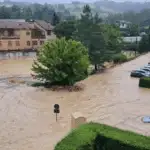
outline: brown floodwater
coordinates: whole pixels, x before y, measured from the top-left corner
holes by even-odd
[[[76,92],[59,91],[59,92],[49,90],[41,88],[36,88],[25,85],[15,85],[8,83],[7,79],[4,78],[11,75],[18,76],[30,76],[31,71],[32,59],[6,60],[0,61],[0,133],[0,150],[52,150],[54,146],[70,129],[70,117],[71,113],[78,111],[82,112],[87,117],[88,121],[94,121],[118,127],[122,129],[132,130],[145,135],[150,135],[150,126],[141,122],[141,118],[145,115],[150,115],[150,90],[141,88],[138,87],[138,79],[132,78],[130,76],[131,70],[141,67],[149,62],[150,58],[150,54],[146,54],[134,60],[118,66],[114,68],[109,69],[104,73],[98,75],[94,75],[81,82],[85,85],[84,91]],[[60,112],[57,124],[53,112],[53,106],[56,102],[60,105]]]

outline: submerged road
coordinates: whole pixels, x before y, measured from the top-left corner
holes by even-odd
[[[85,86],[85,90],[80,92],[72,92],[62,91],[56,92],[41,88],[36,88],[25,85],[17,85],[8,83],[6,77],[12,75],[30,76],[30,69],[32,64],[32,60],[24,59],[26,60],[6,60],[0,62],[0,133],[0,150],[52,150],[54,146],[70,129],[70,116],[72,112],[80,111],[87,117],[88,121],[94,121],[133,131],[146,135],[150,135],[150,125],[141,123],[141,118],[145,115],[150,115],[150,89],[138,88],[138,79],[130,78],[130,74],[131,70],[141,67],[150,61],[150,54],[146,54],[134,60],[108,70],[105,73],[91,76],[82,82]],[[61,114],[60,112],[58,124],[55,121],[55,116],[53,113],[53,105],[56,103],[60,104]]]

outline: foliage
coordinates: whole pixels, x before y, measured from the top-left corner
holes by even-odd
[[[112,51],[112,53],[120,53],[122,49],[123,45],[122,46],[123,42],[123,41],[121,37],[121,33],[118,27],[117,26],[105,25],[102,27],[104,28],[104,32],[107,44],[107,49]]]
[[[124,42],[123,45],[123,50],[126,51],[130,51],[134,52],[135,56],[138,54],[139,54],[139,43],[137,42],[129,43],[131,42]]]
[[[55,146],[55,150],[149,150],[150,148],[150,137],[148,137],[131,132],[127,131],[125,131],[115,128],[109,126],[96,123],[90,123],[83,125],[78,128],[74,130],[67,136],[63,139]]]
[[[73,17],[78,18],[80,18],[80,14],[82,11],[83,7],[86,3],[79,2],[75,4],[74,2],[69,4],[53,4],[55,5],[50,4],[46,4],[42,5],[37,3],[35,4],[29,3],[25,4],[21,2],[15,2],[10,1],[6,2],[1,2],[0,13],[0,18],[3,19],[13,18],[16,19],[38,19],[42,20],[51,21],[52,20],[53,12],[55,11],[58,15],[61,20],[67,20]],[[98,1],[93,3],[89,3],[91,10],[92,14],[94,15],[97,13],[101,18],[105,18],[106,15],[106,18],[108,14],[112,14],[106,19],[111,22],[115,22],[115,20],[125,20],[130,21],[136,24],[138,24],[146,20],[149,20],[150,16],[150,9],[143,9],[147,7],[149,7],[150,3],[142,3],[131,3],[133,2],[123,3],[113,2],[113,6],[111,2],[112,1]],[[12,5],[13,5],[18,8],[13,10],[12,9]],[[103,10],[101,9],[104,5],[105,8]],[[118,15],[118,12],[126,12],[124,13],[119,13]],[[129,11],[129,10],[133,10],[133,11]],[[135,9],[136,11],[135,13],[134,11]],[[138,11],[143,10],[140,12]],[[147,21],[146,24],[147,26]]]
[[[139,34],[139,26],[136,24],[132,24],[128,26],[128,31],[130,36],[138,36]]]
[[[127,51],[138,51],[139,45],[137,42],[129,43],[131,42],[124,42],[123,45],[123,49]]]
[[[144,78],[140,78],[139,82],[139,86],[142,87],[146,88],[150,88],[150,78],[146,77],[142,77]]]
[[[134,24],[138,24],[142,26],[147,26],[147,24],[146,20],[149,20],[150,22],[149,17],[150,19],[150,9],[141,9],[143,10],[139,12],[129,11],[122,13],[111,14],[107,17],[106,21],[107,19],[109,23],[115,23],[115,21],[120,20],[125,20],[130,22]]]
[[[150,35],[144,35],[139,43],[139,53],[141,53],[148,52],[150,47]]]
[[[41,48],[36,61],[34,62],[32,70],[36,73],[38,79],[44,80],[46,82],[51,84],[68,85],[72,85],[76,82],[83,79],[87,76],[87,69],[89,65],[88,54],[88,52],[86,48],[79,42],[77,42],[73,40],[65,40],[65,38],[60,38],[62,39],[57,39],[51,42],[48,42]]]
[[[55,26],[60,22],[60,19],[56,12],[54,12],[52,18],[52,25]]]
[[[127,55],[125,55],[121,53],[117,54],[116,53],[113,57],[113,59],[112,59],[114,63],[122,63],[127,61],[128,60],[126,56]]]
[[[76,21],[64,21],[56,25],[55,29],[54,27],[54,32],[58,38],[65,37],[67,39],[71,39],[73,35],[73,32],[77,29],[75,27]]]
[[[28,20],[31,19],[44,20],[53,23],[54,21],[53,19],[55,18],[55,22],[58,23],[58,17],[61,20],[67,20],[73,17],[65,7],[60,13],[60,10],[55,7],[57,6],[53,6],[49,4],[43,4],[45,5],[37,4],[30,4],[32,5],[23,6],[19,6],[15,5],[8,7],[4,6],[0,6],[0,19],[24,19]],[[57,16],[53,16],[56,14],[57,14]]]
[[[99,69],[98,68],[98,65],[102,65],[105,61],[109,61],[114,53],[119,52],[121,51],[120,47],[121,43],[120,33],[118,29],[114,27],[109,26],[109,24],[106,28],[105,26],[101,24],[101,18],[100,20],[97,14],[94,16],[92,15],[91,8],[87,5],[86,5],[83,10],[83,12],[81,16],[81,18],[78,22],[76,26],[76,31],[74,34],[73,38],[80,41],[88,48],[89,52],[90,59],[92,64],[95,65],[95,70]]]

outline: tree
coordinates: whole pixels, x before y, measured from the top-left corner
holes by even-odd
[[[121,33],[118,27],[117,26],[105,25],[103,26],[104,32],[104,33],[106,40],[107,43],[106,44],[107,50],[110,50],[112,54],[120,53],[123,45],[123,41],[121,37]]]
[[[83,10],[83,15],[82,13],[81,18],[78,22],[76,26],[76,31],[74,34],[73,38],[80,41],[88,48],[89,52],[89,55],[91,62],[95,67],[95,71],[99,70],[98,69],[98,66],[103,64],[106,61],[110,59],[110,55],[111,55],[110,51],[107,49],[106,48],[106,44],[107,42],[104,34],[103,33],[103,29],[101,25],[100,25],[98,20],[100,20],[97,15],[93,17],[91,11],[90,7],[87,5],[86,5]]]
[[[149,52],[147,51],[149,51],[150,43],[150,35],[144,35],[139,43],[139,53]]]
[[[36,61],[35,60],[32,69],[36,74],[38,79],[44,80],[46,82],[50,84],[68,85],[72,85],[76,82],[83,79],[87,76],[87,69],[89,65],[88,51],[87,50],[80,42],[77,42],[73,40],[65,40],[65,38],[60,38],[62,39],[57,39],[51,42],[48,42],[44,44],[42,48],[41,48]]]
[[[128,26],[128,31],[131,37],[132,36],[138,36],[139,34],[139,28],[137,24],[132,24]]]
[[[56,26],[60,21],[60,19],[56,12],[53,13],[52,21],[52,25]]]
[[[99,17],[98,13],[96,13],[93,18],[94,23],[98,24],[101,23],[102,23],[102,19],[100,18]]]
[[[85,7],[84,5],[83,12],[81,15],[81,19],[77,22],[76,26],[76,30],[73,34],[73,38],[77,40],[82,42],[87,48],[89,48],[90,42],[91,28],[93,24],[92,17],[91,9],[90,9],[89,5],[86,5]]]
[[[90,59],[92,63],[95,67],[95,71],[99,70],[98,69],[98,66],[101,65],[103,65],[104,62],[110,60],[110,53],[106,48],[106,41],[104,35],[103,33],[102,35],[102,28],[98,25],[96,24],[92,26],[92,32],[90,36],[89,52]]]
[[[75,27],[76,21],[66,21],[62,22],[56,25],[54,29],[54,32],[58,38],[63,37],[65,37],[67,39],[71,39],[73,35],[73,31],[74,32],[76,28]]]
[[[44,20],[48,22],[52,22],[52,23],[56,24],[61,20],[68,20],[72,18],[74,18],[73,17],[68,9],[63,9],[64,6],[62,5],[58,6],[62,9],[61,10],[57,9],[57,6],[55,5],[45,4],[43,5],[35,3],[36,4],[26,5],[22,7],[20,6],[22,5],[13,5],[9,7],[4,6],[0,6],[0,19],[27,19],[27,20],[31,19]]]
[[[11,17],[11,9],[4,6],[1,6],[0,9],[0,19],[10,19]]]

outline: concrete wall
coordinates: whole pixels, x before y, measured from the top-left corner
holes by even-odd
[[[31,57],[31,58],[36,56],[36,52],[18,52],[14,51],[16,52],[0,52],[0,60],[7,59],[13,58],[12,59],[16,58],[17,60],[17,58],[26,57]]]

